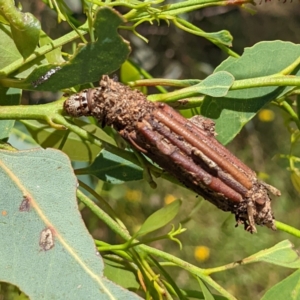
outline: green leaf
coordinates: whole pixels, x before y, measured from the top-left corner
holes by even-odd
[[[178,199],[160,209],[148,217],[141,227],[134,236],[137,237],[147,234],[156,230],[164,226],[174,219],[174,217],[178,214],[180,207],[182,203],[181,200]]]
[[[1,210],[0,219],[0,233],[1,237],[0,250],[0,280],[16,285],[32,299],[103,299],[141,299],[137,296],[106,279],[103,275],[103,262],[96,249],[92,238],[88,232],[78,211],[76,196],[77,179],[74,175],[70,162],[65,154],[53,149],[36,149],[34,150],[16,152],[0,151],[0,188],[1,192],[0,203]]]
[[[18,10],[15,6],[13,1],[5,1],[1,6],[1,11],[6,20],[9,22],[13,39],[16,46],[20,53],[25,59],[31,55],[35,49],[38,43],[39,39],[39,35],[41,27],[40,23],[32,14],[28,13],[23,13]]]
[[[20,103],[21,95],[21,91],[20,89],[12,88],[8,88],[0,87],[0,106],[9,105],[17,105]],[[1,120],[0,123],[0,140],[8,137],[12,128],[14,127],[15,121],[13,120]]]
[[[222,31],[210,33],[204,32],[200,35],[208,39],[214,43],[220,44],[219,43],[228,47],[232,47],[232,42],[233,38],[229,31],[225,30],[220,30]]]
[[[234,77],[229,73],[227,72],[221,71],[213,74],[209,76],[204,80],[200,83],[195,86],[194,85],[195,89],[198,93],[208,95],[214,97],[221,97],[225,96],[228,92],[229,88],[230,88],[234,81]]]
[[[184,290],[186,296],[194,299],[194,298],[197,299],[204,299],[204,296],[202,292],[195,290]],[[214,299],[217,300],[228,300],[228,298],[220,295],[213,295]]]
[[[56,130],[52,128],[46,123],[34,120],[23,120],[22,123],[24,124],[34,140],[43,148],[49,148],[49,147],[58,149],[67,134],[67,138],[61,150],[69,156],[71,160],[77,161],[81,161],[92,162],[97,156],[101,150],[100,147],[85,140],[83,140],[74,133],[68,131]],[[94,127],[97,131],[96,125],[89,125],[89,127]]]
[[[299,290],[300,282],[300,270],[297,270],[291,275],[286,278],[274,286],[269,290],[266,293],[262,298],[261,300],[275,300],[273,299],[280,300],[296,300],[300,299],[300,288]]]
[[[197,279],[199,283],[204,296],[204,299],[207,300],[212,300],[216,299],[214,297],[204,283],[200,278],[197,278]]]
[[[130,61],[126,60],[122,65],[120,71],[121,81],[125,83],[132,81],[138,80],[143,78],[139,71]]]
[[[105,131],[98,126],[94,124],[88,123],[80,119],[74,119],[73,122],[78,126],[88,132],[95,137],[100,140],[112,145],[117,146],[117,144],[113,138],[108,135]]]
[[[7,66],[18,59],[22,57],[19,52],[13,40],[10,35],[10,27],[6,25],[0,23],[0,54],[1,52],[0,69],[1,69]]]
[[[126,60],[122,65],[120,69],[120,76],[121,82],[126,83],[144,78],[141,74],[140,72],[130,61]],[[135,88],[146,94],[147,94],[147,87],[143,86],[139,87],[137,87]]]
[[[12,36],[17,48],[24,59],[30,56],[36,48],[39,40],[39,35],[41,27],[39,22],[32,14],[28,13],[20,13],[20,24],[11,23],[11,30]]]
[[[225,97],[214,99],[208,96],[206,97],[201,107],[201,113],[205,116],[215,120],[216,124],[217,137],[224,145],[235,137],[246,123],[250,121],[261,108],[272,100],[282,96],[294,87],[280,87],[272,86],[270,87],[261,87],[229,91]],[[240,58],[235,58],[231,57],[223,62],[216,68],[215,72],[226,71],[233,75],[236,80],[247,79],[276,74],[292,64],[300,55],[300,45],[293,44],[289,42],[274,41],[272,42],[261,42],[250,48],[246,48],[243,54]],[[293,75],[300,75],[300,69],[297,68]]]
[[[256,262],[265,262],[285,267],[290,268],[300,268],[300,259],[298,253],[294,250],[294,246],[289,240],[285,240],[268,249],[263,250],[249,257],[242,260],[242,264],[246,264]]]
[[[123,20],[117,12],[107,7],[105,7],[98,10],[94,24],[95,32],[95,41],[84,45],[79,46],[73,58],[68,62],[59,67],[56,65],[44,65],[37,68],[26,78],[25,83],[29,89],[55,91],[81,84],[99,81],[102,75],[111,73],[118,69],[126,59],[130,51],[128,43],[123,40],[117,31],[118,26],[122,24]],[[51,76],[45,81],[39,81],[46,73]]]
[[[105,150],[102,150],[93,163],[89,166],[87,168],[77,169],[76,172],[77,175],[82,175],[89,174],[95,176],[101,180],[114,184],[121,184],[128,181],[140,180],[143,179],[143,169],[128,161]]]
[[[105,267],[104,270],[104,274],[108,279],[121,286],[132,291],[137,290],[140,286],[140,285],[137,281],[136,277],[134,273],[127,265],[104,258]]]
[[[0,51],[1,55],[0,64],[0,69],[8,65],[21,57],[9,33],[10,29],[8,28],[10,27],[0,23]],[[21,90],[13,88],[8,88],[0,87],[0,106],[7,105],[16,105],[20,103]],[[0,120],[0,139],[4,139],[8,137],[10,132],[14,125],[15,121],[13,120]]]

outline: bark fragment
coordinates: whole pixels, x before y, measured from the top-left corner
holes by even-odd
[[[281,194],[277,189],[259,181],[254,171],[243,163],[216,140],[213,121],[199,116],[187,120],[166,104],[149,102],[143,94],[111,79],[104,75],[98,88],[85,90],[72,96],[64,102],[64,108],[67,113],[75,117],[84,116],[94,116],[102,126],[108,125],[114,127],[123,138],[175,177],[187,187],[199,194],[223,211],[229,211],[235,214],[237,224],[244,224],[245,229],[251,233],[256,232],[255,224],[264,225],[275,230],[274,218],[271,208],[271,199],[268,190],[277,196]]]

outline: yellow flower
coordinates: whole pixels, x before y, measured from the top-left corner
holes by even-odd
[[[140,191],[136,190],[127,190],[126,192],[126,196],[127,200],[131,201],[132,202],[137,202],[141,201],[142,197],[142,193]]]
[[[274,120],[275,116],[274,112],[272,110],[268,109],[261,109],[263,110],[259,111],[258,116],[259,120],[263,122],[270,122]]]
[[[197,261],[205,261],[209,258],[210,254],[210,249],[208,247],[204,246],[197,246],[194,251],[194,256]]]
[[[176,197],[170,194],[167,194],[164,198],[164,203],[167,205],[171,203],[177,199]]]

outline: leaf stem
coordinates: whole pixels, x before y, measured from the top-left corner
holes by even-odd
[[[180,299],[184,300],[188,300],[182,293],[181,291],[173,279],[168,273],[161,265],[153,256],[149,256],[149,258],[154,265],[158,268],[163,275],[166,280],[162,280],[166,288]]]
[[[126,229],[126,227],[119,217],[117,216],[115,212],[109,204],[93,189],[83,182],[79,180],[78,181],[80,186],[83,188],[98,200],[101,205],[107,210],[109,214],[119,225],[125,229]]]
[[[94,240],[94,241],[96,245],[98,250],[101,251],[102,251],[102,249],[105,249],[106,246],[109,252],[110,251],[123,258],[129,261],[130,262],[134,261],[133,260],[132,256],[129,255],[130,252],[117,249],[109,249],[109,245],[110,247],[111,245],[102,241],[96,240]],[[107,250],[103,250],[104,251],[106,251]]]
[[[300,77],[298,76],[289,75],[283,76],[278,76],[273,75],[269,76],[266,76],[247,79],[239,80],[235,80],[230,89],[231,90],[236,90],[250,88],[262,87],[275,86],[299,86],[300,88]]]
[[[77,195],[78,199],[88,207],[95,215],[109,226],[114,232],[118,234],[127,241],[130,236],[129,233],[126,228],[122,227],[115,221],[106,213],[102,210],[88,197],[82,192],[78,189],[77,190]]]
[[[275,224],[277,228],[278,229],[282,231],[286,232],[296,237],[300,238],[300,230],[295,228],[291,226],[286,224],[279,221],[275,221]]]
[[[193,265],[170,254],[166,253],[162,251],[146,245],[139,245],[134,248],[138,251],[142,251],[146,254],[151,254],[166,260],[166,261],[171,262],[178,266],[199,277],[221,293],[223,295],[229,299],[236,299],[207,275],[206,276],[206,271]],[[118,234],[126,241],[130,241],[132,238],[127,230],[121,227],[107,214],[103,211],[90,199],[79,190],[77,190],[77,196],[81,202],[91,209],[91,211],[110,227],[114,232]]]
[[[174,79],[158,78],[153,78],[149,79],[140,79],[135,81],[129,82],[128,83],[131,87],[144,86],[155,86],[159,85],[164,86],[175,87],[182,88],[195,85],[196,84],[201,83],[201,80],[195,79],[178,80]]]
[[[240,56],[228,47],[229,46],[231,45],[232,41],[232,37],[229,32],[225,31],[224,30],[220,32],[210,33],[204,32],[204,31],[185,20],[180,18],[176,18],[172,19],[173,23],[179,28],[192,34],[204,37],[219,47],[226,53],[231,56],[237,58]],[[222,35],[227,37],[227,41],[225,43],[225,37],[223,37],[222,41],[221,39],[218,35]]]
[[[284,69],[280,72],[278,73],[281,75],[287,75],[291,74],[294,70],[300,63],[300,57],[298,57],[293,63]]]
[[[24,106],[20,105],[10,106],[0,106],[0,120],[20,120],[25,119],[44,120],[52,127],[59,130],[63,130],[67,128],[58,124],[54,122],[54,118],[58,118],[60,117],[64,119],[61,115],[62,113],[62,100],[59,100],[48,104],[38,105],[32,105]]]
[[[51,44],[47,44],[39,48],[38,48],[25,60],[22,58],[17,59],[17,60],[5,67],[0,70],[0,78],[6,77],[20,68],[36,59],[37,58],[46,54],[53,50],[66,44],[78,38],[80,38],[79,34],[83,35],[86,34],[88,29],[85,24],[78,29],[78,33],[74,31],[72,31],[69,33],[51,42]]]
[[[280,75],[276,74],[274,75],[270,75],[261,77],[251,78],[239,80],[235,80],[229,90],[237,90],[249,88],[265,87],[274,86],[296,86],[300,87],[300,77],[292,75]],[[130,83],[131,86],[153,86],[157,84],[162,85],[177,87],[183,87],[181,88],[191,87],[202,82],[199,80],[192,79],[182,80],[178,80],[159,78],[149,80],[145,79],[135,81]],[[152,97],[155,97],[156,94],[153,94]]]
[[[300,131],[300,122],[299,118],[297,114],[291,106],[287,101],[273,101],[272,103],[277,106],[281,108],[288,113],[293,121],[294,121]]]

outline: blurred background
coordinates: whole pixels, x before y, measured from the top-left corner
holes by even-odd
[[[96,181],[90,178],[88,182],[96,188],[115,210],[133,234],[149,215],[164,205],[178,198],[183,200],[182,209],[173,224],[182,223],[188,230],[179,236],[184,248],[181,251],[175,242],[167,241],[154,242],[150,245],[177,256],[202,268],[212,268],[242,259],[256,252],[272,246],[285,239],[291,240],[299,250],[300,244],[299,240],[281,231],[274,232],[264,227],[258,227],[258,233],[253,235],[244,231],[242,226],[235,228],[234,217],[219,210],[207,202],[200,199],[194,193],[157,178],[158,189],[152,190],[146,182],[133,182],[115,186]],[[280,189],[283,195],[273,201],[273,208],[276,219],[300,229],[300,198],[291,181],[287,161],[276,158],[281,154],[288,154],[290,150],[290,134],[285,125],[287,115],[270,104],[254,118],[228,146],[233,153],[257,172],[262,179]],[[226,58],[226,54],[210,42],[200,37],[192,35],[164,23],[151,25],[144,22],[137,31],[149,40],[148,44],[125,30],[120,32],[132,45],[131,59],[155,77],[182,79],[193,78],[202,79],[208,76]],[[227,29],[234,37],[232,49],[241,55],[246,47],[250,47],[261,41],[282,40],[300,44],[300,2],[295,0],[285,2],[276,0],[258,3],[255,8],[257,14],[250,14],[247,10],[233,6],[209,8],[186,14],[185,18],[205,31],[212,32]],[[260,299],[269,288],[293,272],[293,270],[259,263],[236,268],[212,276],[216,281],[239,299]],[[41,21],[43,30],[54,39],[71,30],[67,23],[63,22],[57,25],[57,15],[41,1],[25,1],[20,1],[24,11],[29,11]],[[87,226],[94,237],[112,244],[121,242],[110,230],[87,210],[83,208],[82,213]],[[197,282],[181,269],[167,269],[181,288],[199,289]],[[57,99],[57,95],[41,92],[24,92],[23,103],[42,103]],[[86,19],[81,10],[80,1],[71,0],[66,2],[74,13],[73,16],[81,22]],[[157,232],[152,236],[160,235],[169,231],[172,226],[168,226],[163,231]]]

